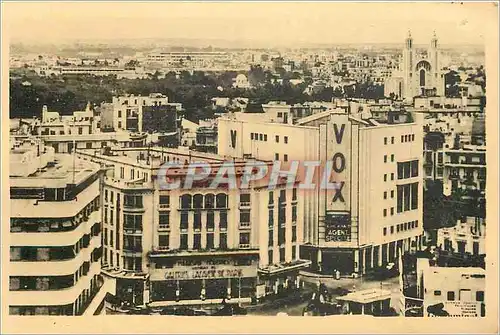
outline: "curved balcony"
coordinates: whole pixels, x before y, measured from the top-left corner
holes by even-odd
[[[101,246],[101,238],[92,238],[88,247],[80,250],[80,251],[73,259],[44,261],[10,261],[10,275],[17,276],[15,275],[24,276],[61,276],[74,274],[84,262],[91,261],[91,253]]]
[[[91,263],[89,272],[78,280],[77,284],[67,289],[40,291],[9,291],[8,295],[9,297],[9,305],[14,305],[41,306],[39,305],[48,306],[66,305],[74,303],[81,293],[86,289],[90,289],[90,282],[94,276],[100,274],[100,264],[97,262]]]

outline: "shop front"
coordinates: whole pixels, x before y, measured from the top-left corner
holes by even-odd
[[[169,305],[177,303],[188,304],[220,303],[224,301],[246,301],[255,295],[257,281],[258,253],[242,255],[221,255],[215,256],[207,255],[185,256],[152,257],[152,268],[150,272],[150,304],[156,306]]]

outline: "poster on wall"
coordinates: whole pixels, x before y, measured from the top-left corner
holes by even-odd
[[[349,214],[341,213],[327,213],[325,220],[325,242],[351,242],[351,219]]]

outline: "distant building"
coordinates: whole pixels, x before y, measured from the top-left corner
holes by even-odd
[[[486,272],[483,268],[471,267],[442,267],[433,265],[431,261],[425,258],[419,258],[417,261],[417,290],[423,299],[423,317],[438,316],[435,310],[437,305],[442,304],[442,309],[451,317],[481,317],[485,316],[485,304]]]
[[[437,37],[434,34],[429,48],[426,53],[420,52],[414,48],[412,35],[408,33],[404,48],[401,62],[398,70],[393,72],[392,77],[387,79],[385,83],[384,95],[388,97],[393,94],[400,98],[411,101],[415,96],[444,96],[444,74],[441,69],[440,56]]]
[[[234,80],[233,87],[238,88],[244,88],[242,89],[250,88],[251,86],[247,78],[244,74],[238,74]]]

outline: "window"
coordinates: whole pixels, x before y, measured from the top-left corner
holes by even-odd
[[[387,155],[384,155],[384,163],[387,163]]]
[[[268,264],[274,264],[273,261],[273,251],[272,249],[268,251]]]
[[[277,117],[281,118],[282,116],[283,118],[283,113],[282,112],[278,112],[277,115]]]
[[[271,209],[269,210],[268,219],[268,225],[269,227],[273,227],[274,225],[274,213],[273,209]]]
[[[476,301],[480,301],[483,302],[484,300],[484,291],[477,291],[476,294]]]
[[[208,211],[207,214],[207,222],[206,220],[207,230],[209,231],[213,231],[215,226],[214,213],[213,211]]]
[[[394,162],[395,158],[395,155],[393,154],[391,154],[391,162]]]
[[[387,215],[387,209],[383,209],[383,216],[386,217]]]
[[[219,248],[222,249],[227,249],[227,234],[225,233],[220,233],[219,238],[220,236],[219,243]]]
[[[212,194],[206,194],[204,200],[204,206],[206,209],[213,208],[214,208],[215,204],[215,196]]]
[[[405,142],[404,141],[404,135],[401,135],[401,143]]]
[[[284,136],[284,143],[287,144],[288,142],[288,137],[286,136]]]
[[[284,154],[284,161],[287,162],[288,160],[288,155],[286,154]]]
[[[387,174],[384,174],[384,182],[388,181],[387,180]]]
[[[384,137],[384,145],[387,145],[387,137]]]
[[[418,183],[415,183],[411,184],[411,197],[410,204],[411,202],[410,209],[413,210],[414,210],[418,208]]]
[[[394,198],[394,190],[391,190],[391,198]]]
[[[453,291],[448,291],[447,294],[447,300],[450,301],[454,301],[455,299],[455,292]]]
[[[417,177],[418,175],[418,160],[415,160],[410,162],[411,168],[411,177]]]
[[[275,153],[275,160],[279,160],[279,153]]]
[[[142,215],[138,215],[124,214],[124,229],[140,231],[142,231]]]
[[[254,140],[254,133],[249,134],[251,135],[251,140]]]
[[[439,290],[435,290],[434,293],[435,296],[441,296],[441,291]]]
[[[169,227],[170,221],[169,223],[170,213],[160,213],[159,218],[159,224],[160,228],[169,228],[170,226]]]
[[[390,210],[391,216],[394,215],[394,207],[391,207]]]
[[[394,232],[394,226],[391,226],[390,229],[390,233],[393,234]]]
[[[271,247],[274,245],[274,231],[273,229],[269,229],[268,234],[268,246]]]
[[[216,199],[216,207],[219,208],[226,208],[228,207],[227,198],[226,194],[217,194]]]
[[[121,118],[122,116],[122,111],[120,110],[118,110],[118,118]]]
[[[384,191],[383,196],[384,199],[387,199],[387,191]]]
[[[187,230],[188,228],[188,212],[181,212],[180,219],[180,229],[183,230]]]
[[[142,252],[142,237],[140,236],[136,236],[124,235],[124,250],[127,250],[137,252]],[[112,257],[110,257],[111,261]]]
[[[292,222],[294,222],[294,224],[297,220],[297,207],[298,206],[294,205],[292,207]]]
[[[190,209],[191,207],[191,203],[192,199],[191,195],[187,194],[180,196],[180,208],[185,209]]]
[[[168,249],[169,247],[169,236],[168,234],[166,235],[159,235],[159,247],[163,249]]]
[[[292,242],[296,242],[297,240],[297,226],[293,225],[295,226],[292,226]]]
[[[200,211],[196,211],[194,212],[194,216],[193,229],[196,230],[201,230],[201,213]]]
[[[240,211],[240,228],[243,227],[250,227],[250,211]]]
[[[214,233],[207,233],[206,237],[207,239],[206,244],[207,242],[206,249],[214,249]]]
[[[249,205],[250,201],[250,194],[248,193],[243,193],[245,194],[240,194],[240,205],[246,204]]]
[[[276,134],[275,139],[276,143],[279,143],[279,136],[277,135]]]
[[[160,195],[159,199],[160,207],[166,207],[168,208],[170,204],[170,196],[168,195]]]
[[[383,235],[386,236],[387,234],[387,229],[385,226],[383,229]]]
[[[201,248],[201,234],[197,233],[199,234],[194,234],[193,245],[193,249],[198,250],[202,249]]]
[[[143,208],[143,201],[142,196],[138,195],[137,196],[133,195],[124,195],[124,207],[139,208]]]
[[[273,191],[270,191],[269,194],[269,200],[268,204],[274,204],[274,195]]]
[[[394,144],[394,136],[392,136],[391,139],[391,144]]]
[[[297,189],[295,188],[293,188],[292,193],[292,201],[297,200]]]
[[[239,240],[239,244],[240,248],[250,247],[250,233],[244,232],[246,233],[240,233]]]
[[[221,211],[219,214],[219,227],[222,231],[223,230],[227,229],[227,212],[225,211]]]
[[[267,141],[267,134],[264,134],[264,141]]]
[[[186,234],[181,234],[180,237],[180,249],[183,250],[187,250],[188,248],[188,235]]]
[[[394,173],[391,173],[391,180],[394,180]]]

